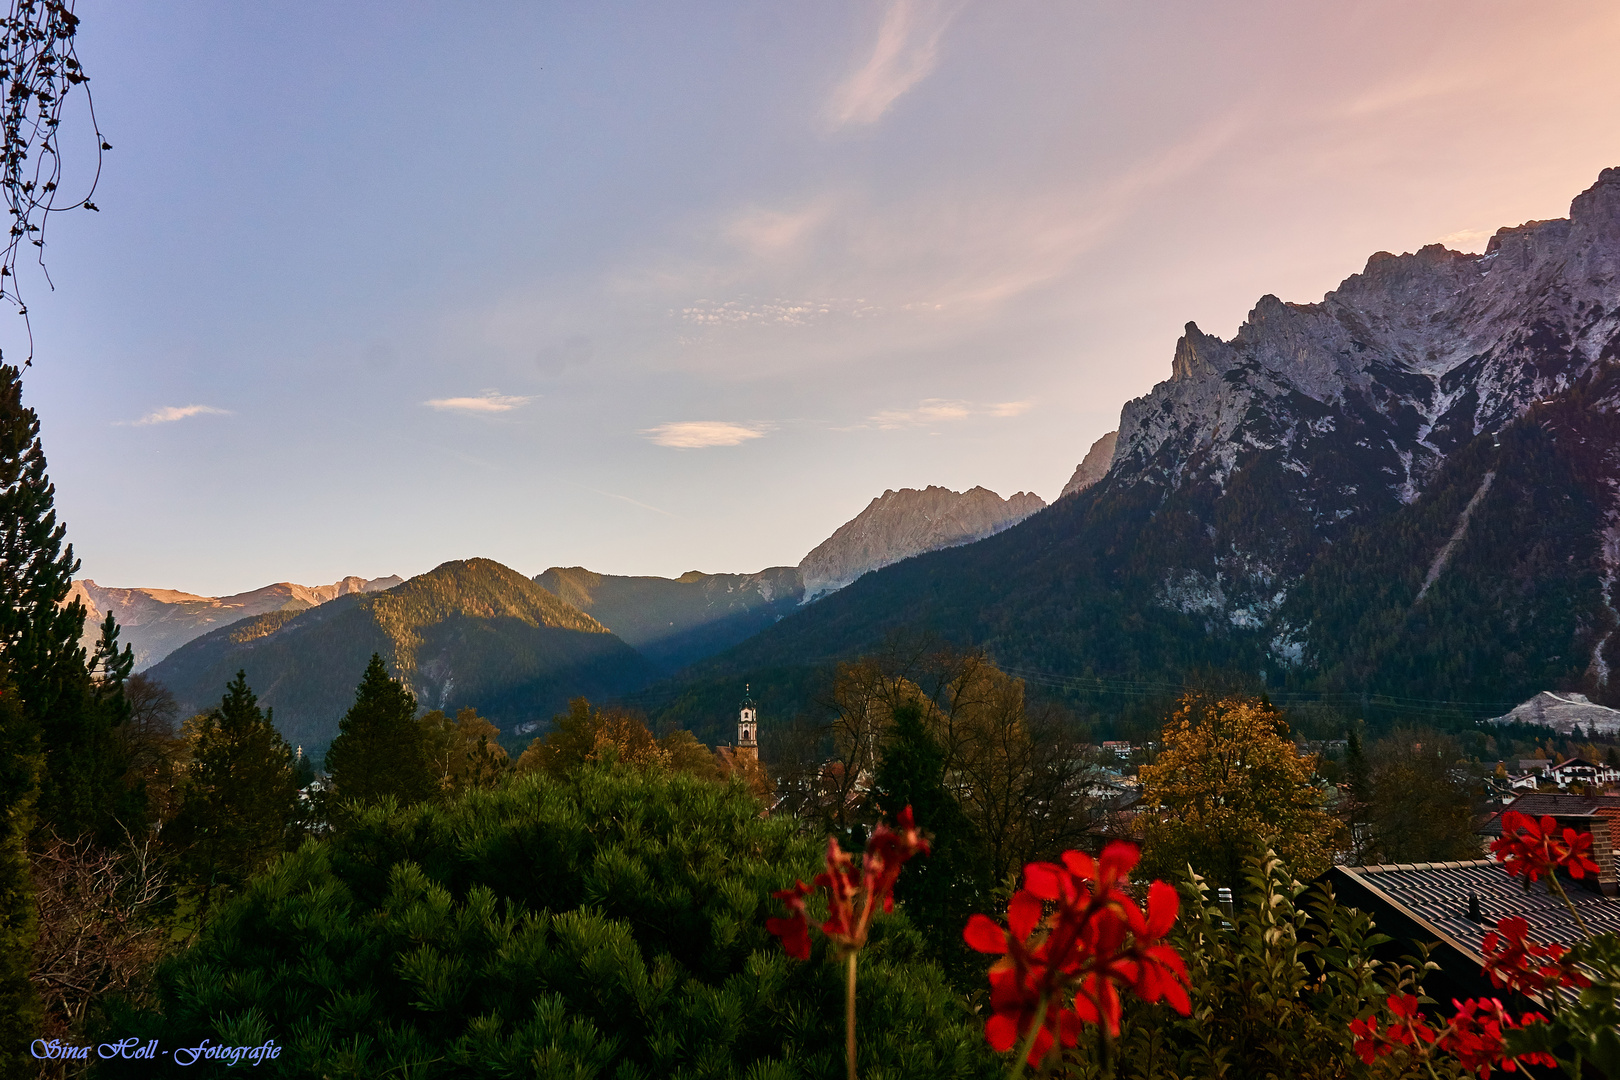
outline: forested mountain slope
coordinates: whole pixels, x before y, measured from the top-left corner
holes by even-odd
[[[231,676],[240,668],[289,741],[313,748],[324,746],[334,735],[372,653],[379,653],[426,707],[452,711],[469,705],[504,728],[529,720],[548,720],[575,694],[601,699],[636,689],[652,675],[648,662],[594,619],[509,568],[485,559],[447,562],[386,592],[347,596],[310,610],[273,612],[234,624],[188,643],[151,670],[151,675],[170,689],[188,712],[214,706]]]
[[[675,578],[597,574],[582,567],[552,568],[533,579],[545,589],[595,618],[658,666],[670,671],[733,646],[796,609],[804,600],[803,580],[795,567],[772,567],[754,574],[705,574],[694,570]]]
[[[1598,701],[1616,701],[1615,569],[1620,563],[1620,377],[1620,169],[1610,169],[1572,204],[1571,217],[1500,230],[1482,256],[1432,246],[1402,257],[1381,253],[1317,305],[1263,298],[1230,342],[1189,327],[1175,349],[1171,378],[1125,406],[1108,475],[1004,533],[965,547],[924,555],[873,573],[699,668],[658,696],[682,710],[741,679],[794,681],[799,661],[874,649],[892,629],[921,628],[989,647],[1002,664],[1072,680],[1101,677],[1174,683],[1205,667],[1239,671],[1274,686],[1356,695],[1382,694],[1487,705],[1517,702],[1542,689],[1581,689]]]

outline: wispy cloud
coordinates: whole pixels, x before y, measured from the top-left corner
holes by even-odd
[[[912,409],[879,411],[868,418],[869,423],[890,430],[965,419],[974,416],[985,416],[1003,418],[1018,416],[1030,408],[1031,403],[1026,401],[995,403],[980,405],[958,400],[931,398],[922,400]]]
[[[207,405],[194,404],[185,406],[168,406],[160,408],[136,420],[117,422],[123,426],[147,426],[174,422],[198,415],[232,415],[231,411]]]
[[[770,256],[789,252],[799,247],[831,218],[833,207],[832,200],[822,197],[799,209],[783,211],[757,207],[751,207],[737,214],[723,229],[724,236],[733,243],[759,256]]]
[[[777,298],[767,301],[740,300],[716,301],[701,299],[679,310],[679,317],[685,322],[706,326],[738,325],[754,323],[801,326],[833,316],[866,317],[882,313],[881,309],[860,298],[834,298],[799,300]]]
[[[1496,230],[1491,228],[1477,228],[1460,230],[1440,237],[1438,242],[1449,249],[1466,252],[1482,251],[1484,245],[1494,234]]]
[[[718,421],[686,421],[666,423],[640,432],[657,445],[678,448],[701,448],[738,445],[746,441],[762,437],[765,433],[763,426],[755,424],[742,424]]]
[[[524,405],[533,400],[532,396],[503,395],[493,391],[487,391],[476,397],[456,397],[427,400],[424,405],[440,411],[457,411],[479,413],[498,413],[510,411]]]
[[[599,495],[628,503],[643,509],[673,518],[678,516],[670,511],[648,504],[624,495],[611,492],[565,479],[564,482],[581,489]]]
[[[885,410],[872,415],[869,420],[882,428],[891,429],[965,418],[970,415],[970,407],[964,402],[933,398],[923,400],[914,409],[900,410]]]
[[[827,109],[827,121],[835,129],[854,124],[870,124],[878,120],[898,98],[913,88],[933,71],[938,61],[940,39],[955,12],[954,7],[922,0],[892,0],[879,31],[871,54],[863,66],[837,87]]]

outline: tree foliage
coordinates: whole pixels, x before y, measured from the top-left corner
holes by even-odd
[[[468,707],[458,711],[453,721],[440,710],[434,710],[421,717],[424,743],[440,793],[446,797],[454,797],[468,790],[492,788],[511,767],[509,756],[499,742],[499,730],[488,720],[478,715],[475,709]]]
[[[0,364],[0,653],[9,661],[12,678],[24,710],[22,722],[38,731],[44,759],[38,807],[39,820],[67,837],[92,832],[108,837],[120,833],[116,821],[140,815],[141,807],[123,788],[126,763],[112,731],[121,714],[118,672],[123,657],[109,657],[115,667],[98,684],[93,682],[86,653],[80,642],[86,614],[83,604],[68,598],[78,564],[53,507],[55,490],[47,474],[37,414],[22,405],[20,371],[14,366]]]
[[[218,707],[187,722],[190,751],[180,812],[165,831],[165,838],[176,848],[186,882],[198,893],[204,907],[217,890],[235,891],[273,856],[287,849],[299,806],[291,750],[275,728],[271,716],[261,711],[243,672],[238,672]]]
[[[30,875],[28,840],[33,827],[38,775],[41,762],[36,729],[30,724],[0,660],[0,1075],[26,1075],[33,1064],[26,1056],[26,1044],[39,1029],[41,1006],[29,977],[37,925],[34,890]]]
[[[1397,729],[1374,745],[1369,772],[1373,792],[1366,812],[1371,831],[1371,849],[1363,854],[1364,860],[1391,863],[1445,861],[1479,857],[1480,845],[1473,826],[1471,785],[1456,740],[1433,730]]]
[[[1375,960],[1374,950],[1391,939],[1377,932],[1369,915],[1340,905],[1324,885],[1307,890],[1273,853],[1247,858],[1235,882],[1233,903],[1218,903],[1204,878],[1183,874],[1182,907],[1169,939],[1188,966],[1193,1010],[1185,1019],[1164,1005],[1127,1000],[1122,1042],[1110,1050],[1118,1080],[1248,1080],[1348,1080],[1368,1075],[1353,1053],[1350,1023],[1381,1004],[1398,985],[1411,993],[1420,971]],[[1102,1076],[1099,1045],[1088,1042],[1073,1055],[1074,1075],[1088,1079]]]
[[[495,791],[473,793],[453,804],[371,805],[344,830],[279,862],[226,907],[193,946],[160,969],[156,1009],[110,1020],[120,1030],[172,1046],[210,1041],[257,1045],[272,1037],[287,1050],[253,1070],[275,1076],[370,1077],[397,1074],[422,1078],[521,1075],[585,1077],[829,1077],[841,1071],[842,973],[821,955],[804,964],[785,957],[763,926],[777,906],[770,893],[812,873],[822,851],[789,820],[761,818],[759,804],[738,785],[723,786],[659,770],[598,763],[574,769],[559,781],[537,771]],[[862,1076],[898,1078],[990,1077],[999,1072],[972,1015],[947,987],[901,914],[879,919],[861,974]],[[131,1076],[184,1072],[161,1060]]]
[[[1140,768],[1147,814],[1143,872],[1149,876],[1174,878],[1189,865],[1218,884],[1233,887],[1240,879],[1245,858],[1269,845],[1305,878],[1327,870],[1339,825],[1323,810],[1324,794],[1315,782],[1313,757],[1302,755],[1288,736],[1288,726],[1279,711],[1263,699],[1188,694],[1170,718],[1162,734],[1163,746],[1156,763]]]
[[[635,767],[660,767],[712,780],[727,779],[735,769],[730,761],[722,762],[715,753],[684,729],[672,729],[661,738],[655,737],[638,712],[613,707],[597,708],[582,696],[570,700],[568,711],[553,717],[552,730],[543,738],[534,739],[518,760],[516,768],[519,773],[539,771],[557,779],[587,763],[610,760]],[[752,774],[743,777],[745,783],[754,778]]]
[[[423,725],[418,722],[416,699],[400,680],[390,677],[379,654],[374,653],[355,692],[354,702],[339,724],[339,733],[326,753],[325,764],[334,805],[352,801],[369,802],[388,797],[407,803],[433,798],[441,790]]]

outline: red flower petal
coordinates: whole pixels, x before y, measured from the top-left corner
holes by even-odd
[[[972,948],[979,952],[995,954],[1004,954],[1008,951],[1007,931],[985,915],[975,913],[971,916],[963,932],[964,941]]]
[[[1027,941],[1041,920],[1043,910],[1040,898],[1027,890],[1020,890],[1011,898],[1008,908],[1009,927],[1015,939],[1022,943]]]

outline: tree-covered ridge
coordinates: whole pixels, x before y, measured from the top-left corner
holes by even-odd
[[[599,574],[580,567],[552,567],[534,580],[564,601],[592,615],[659,666],[671,671],[730,647],[796,610],[804,596],[802,576],[795,567],[772,567],[754,574],[705,574],[694,570],[675,578]]]
[[[397,1069],[416,1076],[558,1075],[612,1077],[829,1077],[841,1074],[842,984],[836,965],[790,961],[764,931],[773,892],[812,872],[821,846],[785,818],[762,819],[759,805],[744,789],[661,772],[596,765],[557,780],[538,774],[446,806],[372,807],[328,841],[310,842],[260,877],[158,974],[158,1008],[110,1021],[165,1046],[195,1046],[203,1039],[255,1046],[272,1037],[287,1050],[258,1067],[273,1075],[378,1076]],[[975,1019],[923,956],[917,935],[899,916],[881,921],[861,971],[863,1077],[988,1077],[1000,1072]],[[142,1061],[138,1076],[161,1074]]]
[[[610,697],[641,685],[650,676],[647,662],[595,620],[514,571],[486,559],[450,562],[385,592],[342,597],[309,611],[268,613],[190,641],[151,670],[152,676],[172,691],[186,710],[209,703],[239,668],[276,714],[277,723],[290,741],[312,750],[330,741],[372,653],[378,654],[427,707],[453,711],[469,705],[505,728],[527,720],[543,721],[574,696]]]
[[[778,714],[791,715],[814,699],[814,663],[875,650],[895,630],[923,630],[988,649],[997,662],[1018,673],[1030,672],[1091,715],[1143,718],[1166,703],[1152,688],[1175,688],[1214,670],[1305,700],[1319,698],[1370,720],[1476,719],[1498,714],[1542,689],[1581,690],[1600,702],[1620,700],[1607,672],[1620,667],[1620,646],[1601,538],[1613,512],[1613,479],[1620,470],[1620,369],[1610,365],[1504,428],[1460,443],[1409,504],[1393,501],[1335,529],[1315,528],[1296,473],[1257,451],[1241,457],[1223,487],[1199,481],[1171,490],[1111,477],[1002,534],[966,547],[924,555],[871,574],[648,694],[650,704],[687,723],[720,707],[730,686],[745,679],[782,698],[761,701]],[[1213,595],[1228,586],[1218,567],[1241,557],[1266,563],[1276,575],[1272,596],[1251,596],[1237,619]],[[1450,552],[1426,592],[1423,585],[1447,544]]]

